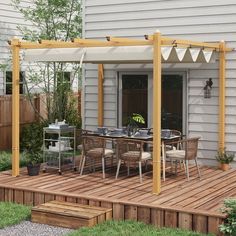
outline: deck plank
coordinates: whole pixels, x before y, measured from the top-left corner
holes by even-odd
[[[124,210],[124,206],[118,203],[122,202],[142,204],[147,204],[158,207],[175,207],[189,210],[208,211],[219,214],[219,207],[222,206],[223,199],[230,196],[236,196],[236,188],[233,183],[236,181],[236,172],[232,169],[226,172],[221,171],[213,168],[205,167],[201,167],[202,176],[202,180],[198,180],[196,169],[192,167],[190,169],[190,182],[187,181],[183,170],[180,170],[177,176],[170,175],[168,174],[165,182],[162,181],[162,191],[160,195],[152,195],[152,172],[149,170],[143,173],[143,183],[139,184],[139,178],[137,170],[132,170],[129,177],[126,176],[126,169],[122,168],[119,177],[116,181],[114,168],[108,168],[105,179],[102,179],[101,169],[94,173],[91,173],[80,176],[78,172],[74,172],[70,170],[64,171],[61,176],[54,172],[40,173],[40,176],[29,177],[25,169],[21,170],[21,175],[16,178],[12,177],[9,172],[0,172],[0,189],[4,190],[5,197],[1,194],[0,200],[22,202],[32,205],[33,197],[36,204],[38,204],[55,199],[62,199],[74,202],[85,202],[94,205],[107,204],[112,201],[117,202],[116,208],[120,208],[120,214],[115,217],[120,218],[125,218],[129,215],[131,218],[138,219],[142,211],[149,212],[145,207],[139,209],[131,205],[127,205]],[[151,215],[165,214],[157,209],[156,211],[152,210],[150,214],[146,212],[143,221],[155,221]],[[181,217],[188,220],[183,227],[188,227],[191,221],[188,215],[182,214]],[[20,193],[16,199],[13,198],[15,193],[11,188],[16,187],[16,194]],[[176,216],[172,214],[173,220],[171,224],[175,225]],[[28,193],[22,197],[22,191]],[[155,224],[165,224],[162,222],[155,222]]]

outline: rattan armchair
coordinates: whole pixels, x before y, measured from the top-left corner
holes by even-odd
[[[112,149],[107,149],[106,146],[106,140],[102,138],[93,136],[83,136],[82,139],[82,145],[83,149],[82,154],[82,161],[80,175],[84,174],[83,173],[84,166],[87,158],[94,160],[101,159],[102,161],[102,168],[103,178],[105,178],[105,159],[109,158],[113,158],[114,153]]]
[[[179,161],[183,161],[185,164],[185,170],[188,181],[189,181],[189,165],[188,167],[189,161],[194,160],[196,165],[199,177],[200,179],[201,177],[199,166],[197,160],[198,140],[201,138],[197,137],[193,137],[195,138],[191,138],[168,143],[168,145],[178,145],[183,149],[179,150],[170,150],[165,152],[166,160],[175,161],[175,168],[177,173],[177,162]]]
[[[143,143],[142,141],[134,140],[128,140],[122,139],[124,140],[117,140],[117,144],[118,162],[116,176],[116,180],[118,177],[121,164],[122,160],[127,166],[127,171],[129,176],[130,166],[131,165],[137,163],[138,163],[139,169],[140,183],[142,183],[142,162],[146,162],[147,165],[147,161],[151,159],[151,154],[148,152],[144,152],[143,149]]]

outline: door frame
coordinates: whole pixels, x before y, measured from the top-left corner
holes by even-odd
[[[151,127],[152,125],[152,117],[153,116],[149,115],[152,108],[153,103],[152,99],[153,91],[153,72],[149,70],[145,71],[138,71],[130,70],[128,71],[118,71],[117,76],[118,89],[117,94],[117,127],[122,127],[122,76],[125,74],[142,74],[140,75],[146,74],[148,77],[148,106],[147,110],[148,114],[148,122],[147,127]],[[183,80],[182,91],[183,101],[182,108],[183,106],[182,115],[182,133],[187,136],[188,124],[188,85],[187,87],[188,81],[188,75],[187,71],[163,71],[162,74],[164,75],[168,75],[168,74],[172,75],[174,74],[182,76]]]

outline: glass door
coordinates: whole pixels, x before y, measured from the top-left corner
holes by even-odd
[[[178,130],[182,132],[183,131],[182,127],[183,121],[183,76],[180,74],[163,74],[162,77],[162,128],[165,129],[171,129]]]
[[[147,127],[148,119],[148,74],[123,73],[125,74],[121,74],[120,85],[120,99],[121,97],[119,109],[120,107],[120,119],[119,126],[125,126],[127,125],[128,117],[132,116],[133,112],[141,115],[144,117],[145,123],[144,125],[139,124],[140,127]]]

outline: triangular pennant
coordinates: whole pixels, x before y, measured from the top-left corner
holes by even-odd
[[[176,48],[178,47],[175,48],[179,61],[182,61],[184,57],[187,50],[187,48]]]
[[[205,51],[207,50],[202,50],[204,56],[207,63],[209,63],[211,59],[213,52],[214,51],[208,51],[210,50]]]
[[[189,51],[191,55],[193,62],[197,62],[196,61],[199,55],[200,51],[200,49],[198,48],[189,48]]]
[[[169,57],[173,47],[172,46],[169,46],[165,47],[161,47],[161,53],[164,60],[167,61]]]

